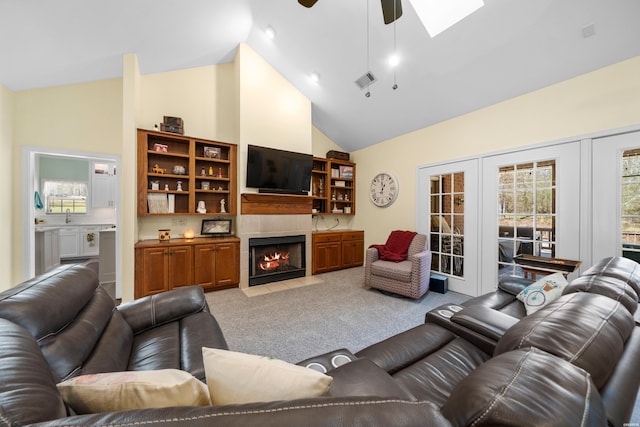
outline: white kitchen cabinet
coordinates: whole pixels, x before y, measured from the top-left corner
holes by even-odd
[[[72,258],[79,257],[81,252],[79,237],[79,227],[61,227],[59,236],[60,240],[60,258]]]
[[[100,230],[105,227],[99,225],[97,226],[86,226],[80,227],[79,232],[79,245],[81,249],[80,254],[81,257],[98,256],[99,254],[99,242]]]
[[[91,189],[91,206],[94,208],[115,208],[116,182],[116,168],[115,163],[107,162],[92,162]]]
[[[60,265],[60,249],[59,236],[60,230],[56,228],[54,229],[35,230],[35,274],[38,275],[42,274]]]

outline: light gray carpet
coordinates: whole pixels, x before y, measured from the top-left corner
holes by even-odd
[[[207,293],[207,300],[211,310],[220,324],[231,350],[269,356],[293,363],[336,349],[346,348],[354,352],[388,337],[423,323],[426,311],[446,303],[461,303],[469,297],[451,291],[444,294],[430,292],[420,300],[389,296],[364,287],[364,268],[359,267],[318,275],[322,283],[260,296],[247,297],[239,288]]]

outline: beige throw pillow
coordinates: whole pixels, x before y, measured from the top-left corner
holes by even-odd
[[[64,401],[78,414],[84,414],[137,409],[182,406],[205,406],[210,404],[209,393],[206,385],[187,372],[175,369],[166,369],[151,371],[131,371],[95,374],[79,376],[58,384],[58,389]]]
[[[327,392],[332,381],[331,377],[311,369],[267,357],[209,348],[202,348],[207,383],[213,404],[231,404],[296,399],[321,396]]]

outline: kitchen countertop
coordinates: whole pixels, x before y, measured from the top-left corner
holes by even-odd
[[[35,231],[44,231],[54,229],[60,229],[76,227],[102,227],[106,229],[113,227],[115,231],[115,225],[108,223],[85,223],[81,224],[77,223],[61,224],[51,224],[45,223],[43,224],[39,224],[35,225]]]

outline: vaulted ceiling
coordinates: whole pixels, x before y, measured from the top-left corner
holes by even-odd
[[[248,44],[313,102],[313,124],[347,151],[356,150],[635,56],[640,55],[640,0],[485,0],[485,6],[441,34],[431,39],[408,0],[402,0],[404,15],[393,24],[384,25],[379,0],[319,0],[310,10],[291,0],[0,0],[0,83],[14,91],[117,77],[122,76],[122,54],[137,53],[141,72],[145,74],[227,62],[232,60],[239,42]],[[369,98],[354,82],[369,70],[377,79],[369,88]],[[395,70],[386,62],[395,49],[401,61]],[[275,40],[265,37],[264,30],[270,26],[276,31]],[[312,72],[320,75],[317,84],[309,80]]]

